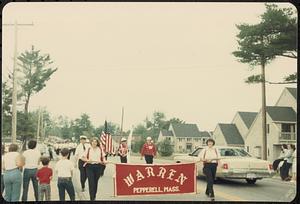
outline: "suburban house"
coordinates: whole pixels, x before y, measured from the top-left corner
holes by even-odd
[[[196,124],[170,124],[169,129],[167,130],[161,130],[159,134],[158,141],[159,142],[160,142],[166,139],[171,141],[171,144],[174,145],[174,152],[191,152],[198,147],[201,146],[205,145],[206,139],[210,138],[210,134],[206,131],[199,131],[199,130]]]
[[[243,139],[245,140],[247,134],[257,114],[257,112],[237,112],[233,119],[231,123],[235,125]]]
[[[281,106],[292,107],[297,113],[297,88],[289,88],[285,87],[283,91],[278,100],[275,106]]]
[[[297,127],[296,114],[295,110],[291,107],[277,106],[266,106],[267,136],[267,160],[272,161],[279,157],[280,151],[280,145],[290,143],[295,144],[296,142],[296,131]],[[257,158],[261,158],[262,154],[262,123],[261,119],[262,115],[261,110],[257,115],[246,137],[245,143],[245,147],[248,152]]]
[[[215,129],[213,134],[216,144],[216,145],[229,146],[244,147],[244,140],[240,132],[235,124],[229,124],[219,123]]]

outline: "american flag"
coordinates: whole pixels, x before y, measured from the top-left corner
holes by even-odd
[[[114,145],[113,146],[112,136],[108,133],[102,132],[100,138],[101,143],[103,148],[104,148],[104,152],[107,154],[115,154]]]

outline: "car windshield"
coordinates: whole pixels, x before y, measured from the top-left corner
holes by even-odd
[[[241,149],[229,148],[225,148],[227,149],[220,149],[220,155],[223,156],[236,156],[247,157],[251,157],[245,150]]]
[[[198,148],[198,149],[194,151],[191,155],[194,156],[198,156],[200,152],[202,149],[203,148]]]

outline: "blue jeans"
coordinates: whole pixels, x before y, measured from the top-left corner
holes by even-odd
[[[36,176],[37,168],[33,169],[29,169],[25,168],[24,170],[23,179],[23,188],[22,201],[27,201],[28,191],[30,180],[32,181],[34,192],[35,200],[38,201],[38,182]]]
[[[74,201],[75,199],[75,192],[71,177],[67,178],[64,178],[58,177],[57,184],[59,192],[59,200],[61,201],[65,201],[65,192],[66,190],[69,196],[71,201]]]
[[[4,179],[5,192],[4,199],[8,202],[15,202],[19,201],[20,197],[22,180],[22,175],[20,170],[16,168],[12,170],[7,170],[4,172],[3,181]]]

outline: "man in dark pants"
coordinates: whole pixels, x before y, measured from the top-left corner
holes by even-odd
[[[90,146],[86,141],[87,137],[82,135],[81,137],[80,135],[80,143],[77,147],[75,151],[75,157],[78,161],[78,166],[80,173],[80,179],[82,190],[83,192],[85,188],[85,183],[87,179],[86,168],[83,166],[85,162],[81,159],[85,152]]]
[[[205,174],[207,182],[207,185],[205,194],[210,197],[212,201],[214,200],[215,196],[213,186],[216,174],[217,167],[219,158],[219,155],[216,148],[213,147],[215,143],[216,142],[212,139],[209,139],[206,141],[207,147],[202,150],[199,155],[200,159],[203,163],[203,173]]]
[[[153,164],[153,157],[156,156],[156,149],[155,145],[154,145],[152,140],[151,137],[147,137],[147,141],[143,146],[141,150],[141,161],[144,155],[145,159],[145,160],[147,164]]]
[[[23,175],[23,190],[22,199],[20,199],[24,202],[27,201],[28,196],[28,192],[30,181],[31,180],[32,182],[34,193],[35,200],[38,201],[38,182],[36,176],[36,175],[40,161],[41,154],[39,150],[36,148],[37,144],[37,140],[30,140],[27,145],[28,145],[28,150],[27,150],[23,152],[23,156],[25,157],[25,163]]]

